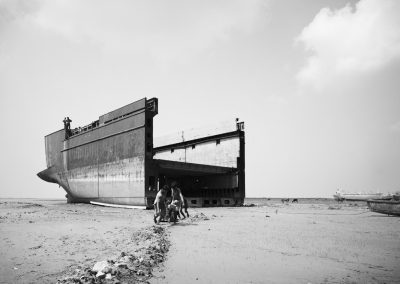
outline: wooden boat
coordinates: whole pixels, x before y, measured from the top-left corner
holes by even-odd
[[[400,201],[392,200],[368,200],[367,203],[371,211],[379,213],[391,215],[400,216]]]

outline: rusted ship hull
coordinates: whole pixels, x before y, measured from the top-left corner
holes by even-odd
[[[66,191],[69,202],[98,202],[115,204],[152,207],[155,195],[160,187],[174,180],[181,184],[183,193],[190,200],[190,206],[214,206],[242,204],[245,196],[244,173],[244,132],[239,123],[228,131],[211,132],[202,137],[188,135],[183,141],[179,141],[184,136],[181,131],[177,140],[162,141],[153,147],[153,118],[158,112],[158,100],[154,98],[149,100],[145,98],[101,116],[98,120],[86,126],[70,130],[63,129],[45,136],[45,142],[47,169],[37,174],[44,181],[58,184]],[[185,160],[180,157],[184,152]]]
[[[146,161],[152,160],[152,121],[157,112],[157,99],[148,100],[143,99],[104,115],[96,121],[82,128],[72,130],[70,136],[66,137],[65,130],[60,130],[45,137],[47,169],[37,175],[44,180],[56,183],[63,187],[67,193],[69,202],[85,202],[96,201],[100,202],[147,206],[147,201],[143,192],[146,185]]]

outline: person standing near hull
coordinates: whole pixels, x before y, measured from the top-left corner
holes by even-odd
[[[159,224],[161,220],[165,218],[166,214],[166,199],[167,193],[169,189],[168,185],[164,185],[159,191],[156,196],[154,203],[154,222],[157,224]]]

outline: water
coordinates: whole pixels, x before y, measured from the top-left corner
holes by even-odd
[[[260,206],[274,204],[278,203],[282,203],[282,198],[245,198],[245,204],[254,204]],[[332,198],[297,198],[299,204],[325,204],[329,205],[333,204],[337,204],[338,202]],[[291,203],[293,199],[292,198],[288,200]]]

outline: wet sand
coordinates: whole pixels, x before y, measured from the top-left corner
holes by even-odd
[[[210,220],[194,224],[181,224],[171,228],[171,247],[165,265],[157,271],[151,283],[400,283],[400,218],[387,216],[370,212],[365,206],[314,204],[271,204],[270,206],[242,208],[205,208],[194,212],[201,212],[210,217]]]
[[[101,207],[84,204],[67,204],[63,201],[15,200],[1,199],[0,207],[0,283],[55,283],[73,274],[79,276],[89,267],[102,260],[115,259],[123,252],[133,256],[144,248],[149,258],[148,270],[142,278],[134,277],[134,281],[156,283],[366,283],[400,283],[400,218],[369,212],[365,206],[318,204],[281,204],[272,202],[263,206],[232,208],[189,208],[190,218],[173,225],[162,223],[159,227],[165,229],[171,244],[165,262],[155,261],[148,248],[152,246],[157,235],[140,233],[155,227],[152,223],[152,211]]]

